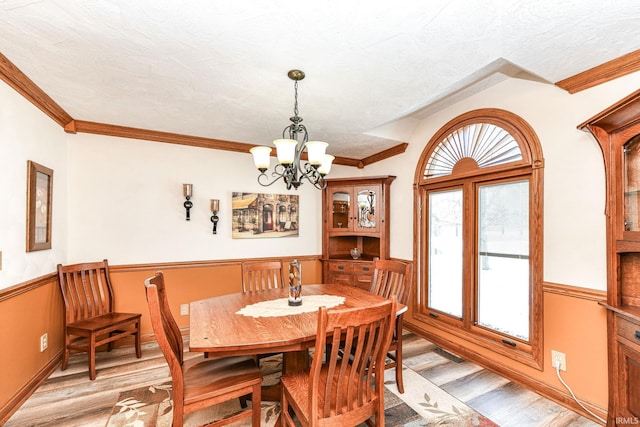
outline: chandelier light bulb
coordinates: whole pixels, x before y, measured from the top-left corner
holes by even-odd
[[[281,164],[286,165],[294,163],[295,155],[296,151],[297,141],[293,139],[278,139],[274,141],[277,152],[278,162]]]
[[[309,163],[313,166],[320,166],[324,160],[325,156],[326,147],[328,146],[328,143],[319,141],[309,141],[306,145],[307,150],[308,154],[308,159]]]
[[[323,176],[328,175],[331,169],[332,163],[335,158],[334,156],[329,154],[325,154],[324,159],[320,166],[317,169],[319,173]]]
[[[273,148],[265,146],[257,146],[250,149],[250,152],[253,156],[254,163],[257,169],[263,172],[269,168],[270,164],[270,154]]]

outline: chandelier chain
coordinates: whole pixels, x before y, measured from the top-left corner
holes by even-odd
[[[295,90],[294,101],[294,117],[298,117],[298,82],[296,79],[294,86]]]

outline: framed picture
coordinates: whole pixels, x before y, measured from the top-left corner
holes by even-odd
[[[53,170],[29,160],[27,164],[28,168],[27,189],[27,218],[26,251],[28,252],[47,249],[51,248],[52,189],[53,187]]]
[[[299,233],[299,202],[298,195],[252,193],[232,192],[232,209],[233,213],[232,228],[232,239],[276,238],[283,237],[297,237]]]

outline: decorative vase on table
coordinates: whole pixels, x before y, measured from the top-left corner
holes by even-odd
[[[362,253],[358,248],[352,248],[350,251],[350,253],[353,259],[359,259]]]
[[[298,306],[302,304],[301,291],[302,286],[301,273],[301,263],[297,260],[293,260],[289,265],[289,289],[288,304],[291,306]]]

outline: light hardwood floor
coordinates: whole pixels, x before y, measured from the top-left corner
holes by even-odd
[[[104,426],[119,395],[123,391],[170,380],[168,368],[160,351],[155,343],[145,343],[143,347],[143,359],[136,359],[133,347],[115,349],[110,353],[102,352],[97,355],[97,377],[95,381],[88,380],[86,355],[72,355],[68,369],[64,371],[56,370],[6,423],[5,427],[48,426]],[[456,360],[433,344],[413,334],[407,334],[404,339],[405,365],[501,426],[506,427],[597,427],[597,424],[567,409],[470,362]],[[202,357],[202,354],[189,353],[186,357]]]
[[[598,423],[592,421],[562,406],[471,362],[456,357],[414,334],[408,334],[403,338],[404,364],[481,414],[503,427],[599,427]]]

